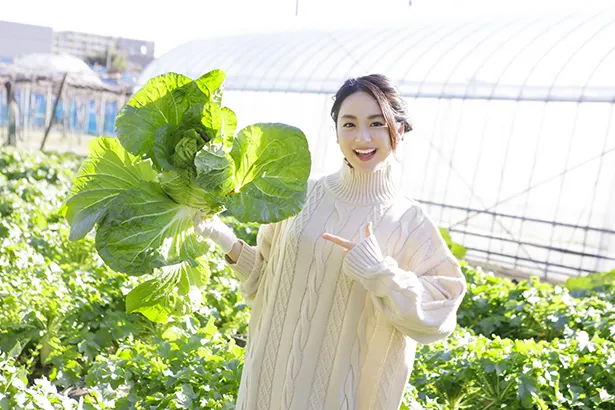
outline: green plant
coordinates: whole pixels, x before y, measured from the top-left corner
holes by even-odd
[[[460,325],[471,328],[477,332],[489,337],[495,335],[505,338],[522,339],[535,338],[533,339],[552,340],[564,337],[567,330],[585,331],[589,334],[608,339],[615,339],[615,306],[613,298],[590,294],[582,298],[574,298],[567,288],[540,282],[536,277],[521,281],[517,285],[508,279],[495,277],[479,268],[474,269],[464,264],[463,269],[468,285],[468,291],[460,308],[458,318]]]
[[[410,380],[415,394],[408,394],[407,402],[417,401],[426,409],[502,408],[513,409],[533,408],[538,409],[614,409],[615,375],[612,369],[615,362],[615,345],[613,341],[590,336],[584,331],[569,331],[564,338],[551,341],[517,340],[497,337],[491,338],[476,334],[460,327],[450,338],[438,343],[421,347],[417,353],[417,361]]]
[[[615,302],[615,269],[609,272],[597,273],[579,277],[572,277],[567,280],[564,286],[568,289],[573,296],[578,297],[584,297],[590,295],[600,294],[601,297],[606,297]]]
[[[456,258],[461,259],[465,257],[467,250],[461,245],[453,241],[448,231],[444,228],[439,228],[440,233],[442,236],[451,252]]]

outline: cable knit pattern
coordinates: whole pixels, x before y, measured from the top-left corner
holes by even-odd
[[[335,290],[332,309],[325,331],[325,336],[321,347],[321,351],[326,353],[319,358],[315,374],[311,388],[314,390],[310,405],[310,409],[319,409],[323,407],[327,387],[329,384],[329,378],[333,364],[333,357],[336,351],[338,344],[340,335],[339,330],[341,327],[347,305],[351,287],[353,280],[340,274],[335,285]],[[327,228],[325,232],[337,232]],[[340,206],[339,200],[335,203]],[[363,219],[363,224],[368,223]],[[333,247],[335,245],[331,244],[329,246]],[[353,234],[357,236],[358,232]]]
[[[315,194],[309,197],[305,207],[295,220],[293,226],[293,230],[288,236],[285,245],[281,279],[277,294],[276,302],[273,306],[274,312],[269,342],[266,346],[266,350],[263,362],[264,364],[264,372],[261,378],[262,385],[259,386],[258,403],[260,409],[270,409],[269,402],[273,379],[273,371],[278,354],[278,349],[282,327],[290,297],[290,289],[292,282],[292,273],[296,268],[297,253],[299,250],[298,241],[308,220],[314,216],[314,210],[322,199],[323,191],[320,183],[315,188]]]
[[[301,305],[301,309],[295,332],[293,347],[296,347],[291,353],[289,364],[289,370],[284,388],[285,404],[284,408],[290,408],[294,395],[294,382],[301,367],[304,356],[304,349],[317,306],[319,293],[324,281],[331,255],[334,249],[334,245],[327,241],[319,240],[315,242],[313,263],[310,267],[310,272],[314,266],[314,274],[308,278],[308,285],[305,290]],[[355,211],[356,206],[349,206],[336,200],[333,211],[325,224],[325,232],[338,232],[346,226],[340,226],[342,221],[348,223],[348,219],[341,216]],[[342,303],[347,299],[348,285],[333,299]],[[343,317],[338,313],[334,318],[338,320]],[[342,312],[343,307],[338,307],[337,311]],[[334,319],[328,323],[335,323]]]
[[[382,366],[382,372],[380,378],[380,382],[372,403],[372,408],[388,408],[387,405],[391,398],[391,390],[397,370],[400,365],[403,358],[403,337],[401,333],[396,331],[392,331],[388,349],[389,354],[386,355],[386,359]]]
[[[397,410],[412,366],[416,342],[427,343],[442,339],[452,332],[456,324],[456,312],[465,292],[465,281],[458,264],[448,249],[435,226],[418,203],[399,194],[397,172],[391,165],[369,174],[361,173],[343,165],[339,172],[322,178],[311,187],[304,209],[295,218],[261,227],[255,248],[245,245],[236,263],[231,265],[242,282],[242,290],[253,307],[237,408],[247,410],[322,410],[327,409],[364,410]],[[357,244],[347,253],[322,237],[323,232],[337,235]],[[365,225],[373,222],[373,235],[365,238]]]

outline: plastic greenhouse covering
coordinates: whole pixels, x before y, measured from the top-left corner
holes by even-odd
[[[403,164],[403,185],[407,194],[423,203],[435,221],[468,249],[467,259],[510,270],[535,274],[554,280],[615,268],[615,5],[536,15],[468,17],[411,17],[403,23],[336,27],[301,26],[289,31],[220,36],[193,41],[168,52],[146,68],[139,82],[169,71],[182,73],[194,78],[216,67],[228,72],[224,102],[237,112],[241,124],[263,121],[281,121],[301,127],[308,137],[313,157],[313,177],[337,171],[342,158],[335,142],[334,125],[329,115],[333,94],[346,78],[374,72],[384,73],[392,78],[407,99],[414,127],[401,146],[399,157]]]

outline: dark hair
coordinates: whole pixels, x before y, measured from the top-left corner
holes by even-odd
[[[396,131],[398,127],[398,123],[403,123],[404,127],[403,133],[409,132],[413,129],[408,117],[407,106],[402,96],[393,83],[387,76],[380,74],[369,74],[371,75],[348,79],[344,83],[336,93],[331,111],[331,116],[334,121],[337,129],[337,121],[340,109],[343,102],[348,96],[361,91],[367,92],[375,98],[383,114],[387,127],[388,125],[392,149],[395,150],[397,146]]]

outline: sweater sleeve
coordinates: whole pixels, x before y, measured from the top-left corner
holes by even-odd
[[[384,255],[374,234],[363,240],[347,253],[343,268],[346,274],[358,281],[370,292],[374,304],[394,326],[404,334],[421,343],[428,344],[444,338],[454,331],[457,323],[456,315],[466,291],[466,282],[458,262],[449,250],[438,230],[430,219],[421,211],[414,222],[418,221],[407,238],[401,238],[405,243],[397,259]]]
[[[262,274],[269,260],[272,245],[276,238],[280,223],[260,225],[257,237],[256,246],[251,246],[242,241],[243,246],[237,261],[233,265],[227,257],[227,261],[239,279],[242,283],[242,290],[247,301],[252,300],[258,289]]]

